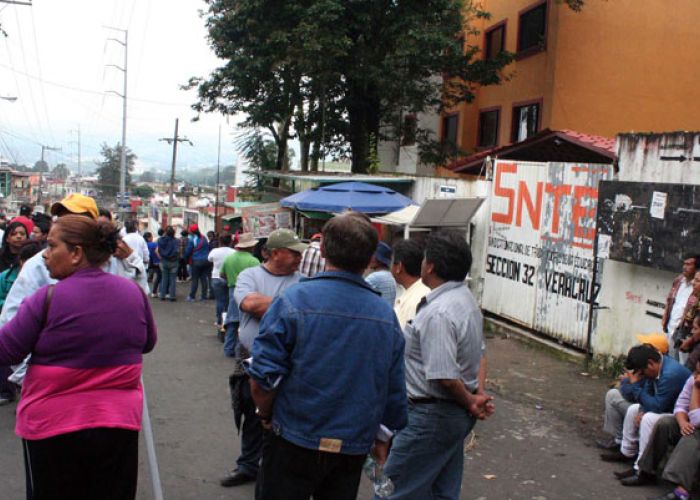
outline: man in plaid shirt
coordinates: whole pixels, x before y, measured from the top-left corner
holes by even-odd
[[[299,271],[304,277],[312,277],[317,273],[325,271],[326,263],[325,258],[322,258],[320,246],[321,233],[317,233],[312,236],[310,245],[303,253]]]

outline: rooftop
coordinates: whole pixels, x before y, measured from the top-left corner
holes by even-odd
[[[446,166],[450,170],[459,173],[480,174],[485,160],[489,157],[493,159],[512,159],[524,161],[590,163],[597,163],[610,164],[616,160],[615,139],[568,130],[555,131],[546,129],[521,142],[483,150],[469,156],[457,160]]]

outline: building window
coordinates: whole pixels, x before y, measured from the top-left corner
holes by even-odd
[[[540,102],[532,103],[514,107],[513,110],[512,139],[513,143],[522,141],[537,133],[539,127],[540,111]]]
[[[459,114],[451,114],[453,115],[444,116],[442,125],[442,141],[447,144],[450,144],[457,147],[457,139],[459,118]]]
[[[477,146],[482,148],[492,147],[498,145],[498,139],[500,115],[500,109],[493,109],[491,110],[481,111],[479,115],[479,122]]]
[[[417,116],[414,114],[408,114],[403,116],[403,120],[401,134],[401,146],[412,146],[416,143],[418,127],[417,126]]]
[[[505,30],[506,26],[504,22],[489,29],[485,33],[485,46],[484,55],[486,60],[491,60],[504,50],[505,42]]]
[[[517,49],[519,54],[537,52],[544,50],[546,38],[546,29],[547,3],[544,2],[523,12],[519,16],[518,45]]]

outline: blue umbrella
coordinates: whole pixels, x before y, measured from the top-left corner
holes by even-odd
[[[280,204],[284,207],[294,208],[298,210],[305,210],[337,213],[346,210],[368,213],[387,213],[399,210],[415,203],[410,198],[385,187],[359,182],[343,182],[310,189],[292,195],[281,200]]]

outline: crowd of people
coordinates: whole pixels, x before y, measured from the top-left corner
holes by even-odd
[[[0,222],[3,231],[0,253],[0,288],[3,300],[0,318],[0,352],[2,404],[15,400],[21,384],[21,397],[16,410],[16,432],[23,444],[27,498],[33,500],[66,498],[85,499],[122,499],[135,497],[138,471],[138,440],[143,408],[143,391],[141,383],[142,355],[154,349],[157,334],[149,300],[143,253],[129,247],[108,210],[99,210],[93,199],[79,194],[73,194],[51,206],[51,216],[32,212],[31,207],[23,207],[18,217]],[[94,300],[107,295],[111,300]]]
[[[485,391],[487,365],[481,311],[465,282],[473,257],[462,232],[434,231],[424,240],[381,241],[367,216],[352,212],[335,216],[307,243],[291,230],[277,229],[263,239],[246,232],[202,233],[194,223],[178,234],[173,226],[141,235],[135,220],[116,225],[109,210],[99,209],[92,198],[74,194],[51,206],[50,214],[32,213],[30,206],[10,220],[0,216],[0,404],[13,402],[22,386],[15,427],[24,447],[28,499],[58,498],[56,491],[66,492],[66,498],[131,498],[135,497],[143,394],[140,380],[142,355],[154,349],[157,335],[149,298],[177,301],[177,282],[190,282],[185,301],[215,300],[214,323],[225,354],[234,363],[229,382],[234,421],[240,433],[240,452],[230,473],[220,481],[225,488],[256,482],[256,499],[355,499],[368,455],[391,483],[391,490],[381,496],[393,499],[460,498],[465,439],[477,422],[494,414],[494,402]],[[685,258],[682,273],[672,284],[662,321],[664,334],[638,335],[639,344],[629,350],[618,385],[606,394],[602,460],[630,464],[630,468],[614,473],[624,486],[643,485],[662,477],[675,487],[661,498],[688,500],[700,465],[700,295],[700,255]],[[112,301],[92,300],[108,293]]]
[[[629,463],[632,467],[614,473],[624,486],[637,486],[655,482],[658,476],[674,485],[673,489],[657,500],[689,500],[700,466],[700,256],[689,255],[684,258],[682,272],[674,281],[668,296],[662,320],[663,334],[639,335],[641,344],[630,349],[625,362],[626,373],[620,377],[619,386],[608,391],[605,400],[605,417],[604,430],[610,437],[599,442],[599,446],[608,450],[600,456],[604,461]]]

